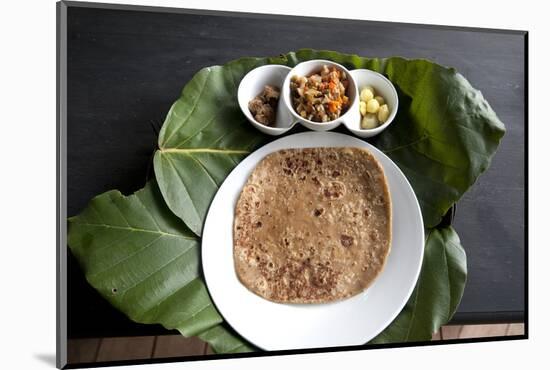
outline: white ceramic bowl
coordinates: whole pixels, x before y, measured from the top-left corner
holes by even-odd
[[[284,80],[281,93],[281,97],[286,108],[295,120],[311,130],[318,131],[325,131],[333,129],[343,123],[356,121],[360,122],[360,115],[358,107],[358,91],[354,80],[349,71],[343,66],[334,62],[326,60],[310,60],[296,65],[288,74]],[[346,93],[350,100],[351,104],[347,111],[337,119],[326,122],[316,122],[305,119],[296,112],[292,105],[290,81],[293,76],[309,76],[320,71],[323,65],[333,66],[340,70],[344,71],[348,75],[349,84]]]
[[[343,123],[354,135],[364,138],[375,136],[387,128],[394,119],[398,109],[398,97],[396,89],[388,79],[379,73],[365,69],[348,70],[339,64],[328,60],[312,60],[300,63],[293,68],[280,65],[264,65],[251,70],[241,81],[238,88],[238,103],[243,113],[253,126],[264,133],[276,136],[286,133],[298,122],[311,130],[318,131],[326,131],[331,130]],[[347,92],[352,104],[345,113],[337,119],[324,123],[311,121],[303,118],[296,113],[291,103],[290,79],[295,75],[308,76],[319,71],[324,64],[334,66],[346,72],[350,82]],[[360,129],[361,117],[359,110],[359,91],[366,86],[371,86],[375,89],[376,93],[384,98],[390,110],[390,114],[387,120],[381,126],[371,129]],[[266,84],[281,88],[281,94],[278,103],[275,126],[267,126],[255,120],[248,108],[248,102],[261,93]]]
[[[394,86],[387,78],[380,74],[371,70],[363,69],[357,69],[350,72],[350,73],[356,83],[358,91],[367,86],[373,87],[377,95],[383,97],[390,111],[390,114],[387,120],[381,125],[372,129],[361,129],[360,124],[360,120],[352,120],[345,122],[348,129],[358,136],[363,137],[371,137],[380,133],[388,127],[394,119],[398,109],[398,104],[399,104],[397,92]],[[357,99],[357,107],[353,107],[349,108],[358,110],[359,99]]]
[[[262,132],[271,135],[280,135],[291,129],[296,122],[292,117],[282,102],[282,98],[279,98],[276,116],[275,126],[273,127],[262,124],[255,120],[248,108],[249,101],[253,99],[261,93],[266,85],[270,85],[275,86],[282,90],[283,81],[291,69],[290,67],[279,65],[265,65],[254,69],[244,76],[239,85],[238,90],[238,103],[243,113],[253,126]]]

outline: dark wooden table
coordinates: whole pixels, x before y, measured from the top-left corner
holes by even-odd
[[[257,16],[209,12],[198,14],[92,8],[68,3],[68,84],[67,211],[69,216],[79,213],[93,196],[113,188],[129,194],[142,187],[151,168],[151,157],[156,147],[156,136],[151,124],[160,126],[172,102],[178,97],[183,86],[202,67],[223,63],[244,56],[272,56],[302,48],[328,49],[372,57],[402,56],[410,58],[428,58],[441,64],[456,67],[476,88],[480,89],[507,127],[507,132],[489,170],[482,176],[458,204],[454,225],[467,252],[469,274],[464,296],[453,322],[457,324],[522,321],[524,317],[524,262],[525,254],[524,233],[524,143],[525,33],[476,30],[356,21],[274,16]],[[135,324],[104,301],[86,282],[76,262],[69,253],[68,338],[162,334],[168,332],[159,326]]]

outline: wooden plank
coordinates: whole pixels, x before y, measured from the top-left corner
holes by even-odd
[[[455,339],[459,338],[462,327],[462,325],[446,325],[441,328],[442,335],[442,339],[444,340],[451,339]]]
[[[95,361],[97,355],[101,340],[100,338],[91,338],[89,339],[69,339],[67,345],[67,361],[69,364],[82,363],[90,363]]]
[[[208,345],[205,352],[206,355],[212,354],[216,354],[215,353],[212,349],[210,345]]]
[[[523,335],[525,334],[525,330],[523,322],[518,324],[509,324],[506,333],[506,335],[510,336],[511,335]]]
[[[181,335],[163,335],[157,337],[157,339],[153,355],[153,358],[159,358],[174,357],[196,355],[203,355],[205,351],[205,342],[196,337],[187,338]]]
[[[467,325],[463,326],[459,336],[461,338],[480,338],[484,337],[505,336],[507,330],[508,324],[491,324],[487,325]]]
[[[111,361],[137,359],[144,359],[151,358],[156,336],[142,336],[140,337],[127,337],[103,338],[98,352],[97,361]]]
[[[440,329],[439,331],[436,331],[438,332],[432,334],[432,339],[430,340],[435,341],[442,340],[442,334]]]

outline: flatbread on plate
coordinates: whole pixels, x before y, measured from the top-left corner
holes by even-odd
[[[237,275],[242,284],[257,295],[275,302],[294,303],[324,303],[338,300],[358,294],[367,288],[382,271],[391,246],[391,200],[386,179],[382,167],[369,151],[359,148],[307,148],[281,150],[268,155],[256,166],[242,190],[235,209],[234,232],[234,262]]]

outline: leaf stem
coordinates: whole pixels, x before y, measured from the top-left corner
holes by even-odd
[[[249,154],[251,151],[243,150],[220,149],[200,148],[192,148],[188,149],[174,148],[161,149],[163,148],[159,149],[161,153],[213,153],[236,154]]]

